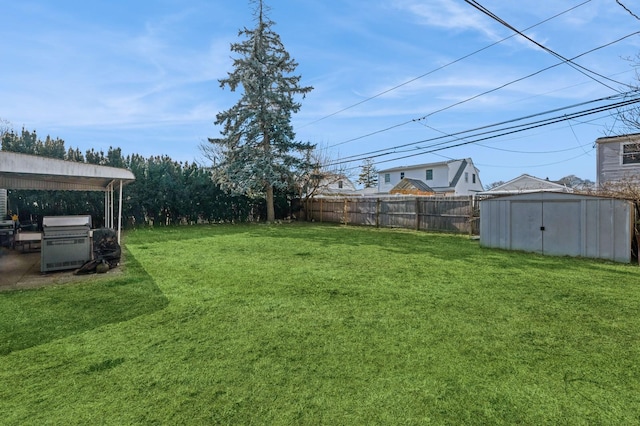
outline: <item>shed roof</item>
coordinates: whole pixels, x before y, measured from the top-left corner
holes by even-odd
[[[13,189],[50,190],[105,191],[110,184],[115,181],[120,181],[124,184],[129,183],[135,180],[133,173],[125,169],[56,159],[19,153],[0,151],[0,188]]]
[[[425,183],[419,179],[403,178],[399,183],[394,186],[390,192],[404,190],[416,190],[421,192],[425,192],[432,193],[435,191]]]

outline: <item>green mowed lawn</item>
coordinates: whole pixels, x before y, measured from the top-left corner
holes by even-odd
[[[131,231],[125,235],[125,273],[96,282],[0,294],[0,424],[328,424],[640,424],[640,270],[637,266],[485,249],[466,237],[393,230],[313,224],[283,225],[220,225]]]

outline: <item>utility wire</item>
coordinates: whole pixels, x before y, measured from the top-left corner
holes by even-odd
[[[411,123],[423,120],[438,113],[471,101],[480,97],[494,92],[511,85],[529,78],[548,70],[559,66],[565,62],[565,61],[560,62],[519,78],[506,83],[500,86],[480,93],[468,98],[445,107],[441,108],[419,118],[414,119],[356,137],[328,146],[328,148],[331,148],[362,139],[394,129],[405,125]],[[612,45],[630,37],[640,34],[640,30],[619,38],[604,45],[592,49],[576,56],[569,60],[573,60]]]
[[[344,157],[340,160],[348,160],[355,157],[358,158],[386,151],[393,150],[419,144],[443,139],[449,136],[453,137],[496,127],[502,126],[513,123],[563,111],[601,102],[614,100],[626,96],[637,94],[640,89],[638,89],[619,95],[612,95],[610,96],[582,102],[541,112],[496,123],[470,129],[454,133],[450,135],[437,137],[425,140],[403,144],[375,151],[371,151],[363,154],[359,154],[352,156]]]
[[[633,12],[619,0],[616,0],[617,3],[631,15],[638,20],[640,20],[640,17]]]
[[[529,127],[507,131],[500,134],[488,136],[469,141],[465,141],[455,144],[442,147],[442,146],[412,154],[378,162],[375,164],[379,164],[398,160],[435,152],[443,150],[476,143],[480,141],[486,140],[515,133],[556,123],[568,120],[569,118],[561,117],[543,124],[536,124]],[[622,107],[619,105],[614,105],[601,110],[585,112],[575,116],[580,117],[617,108]],[[636,99],[634,103],[640,102],[640,99]]]
[[[464,60],[516,36],[518,34],[514,33],[509,36],[488,45],[482,48],[472,52],[450,62],[432,70],[385,90],[363,100],[327,115],[303,125],[298,128],[304,128],[336,115],[386,94],[434,73]],[[572,11],[590,2],[592,0],[586,0],[586,1],[537,23],[528,27],[523,31],[527,31],[543,24],[562,15]]]
[[[476,143],[474,144],[487,149],[505,152],[523,154],[552,154],[570,151],[582,148],[591,144],[587,144],[582,146],[561,149],[549,151],[529,151],[515,150],[503,148],[496,147],[485,144]],[[445,135],[453,137],[442,131],[434,128],[430,126],[425,126],[431,129]],[[454,139],[464,140],[465,139],[459,138]]]
[[[623,83],[610,79],[607,77],[580,65],[574,62],[573,59],[568,59],[551,49],[533,39],[511,25],[483,6],[475,0],[464,0],[465,2],[509,29],[521,36],[555,57],[561,59],[565,63],[587,77],[615,92],[619,92],[620,91],[595,78],[594,75],[621,85],[625,85]]]
[[[337,165],[365,159],[381,157],[405,152],[418,151],[410,154],[383,161],[375,162],[378,164],[435,152],[465,145],[472,144],[483,141],[541,127],[569,120],[624,107],[632,105],[640,102],[640,97],[628,99],[610,104],[589,109],[536,121],[489,131],[481,132],[468,136],[475,138],[470,140],[457,138],[457,135],[469,132],[469,131],[455,133],[448,136],[456,138],[459,142],[452,144],[450,140],[429,145],[426,149],[421,147],[416,147],[409,150],[400,150],[396,149],[388,150],[379,150],[375,155],[371,155],[372,153],[363,154],[357,158],[354,156],[334,162],[330,165]],[[414,143],[415,144],[442,139],[445,137],[438,137]]]
[[[561,164],[570,161],[574,160],[578,158],[583,157],[591,153],[582,153],[578,155],[570,158],[569,158],[548,163],[535,165],[515,165],[511,166],[505,165],[492,165],[480,163],[476,164],[481,167],[502,168],[510,168],[517,169],[528,168],[547,167],[553,165]]]

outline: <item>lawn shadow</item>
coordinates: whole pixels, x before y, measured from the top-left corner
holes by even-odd
[[[127,253],[123,272],[114,278],[79,284],[54,286],[28,290],[0,293],[0,356],[77,334],[109,324],[122,322],[163,309],[168,305],[168,300],[151,278],[131,254]]]

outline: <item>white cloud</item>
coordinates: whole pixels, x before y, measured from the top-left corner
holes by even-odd
[[[495,40],[499,38],[494,29],[494,26],[489,19],[483,16],[470,6],[458,1],[450,0],[431,0],[427,1],[407,0],[396,0],[394,3],[397,8],[408,11],[414,15],[424,24],[433,27],[443,28],[455,31],[476,31],[481,33],[491,40]]]

